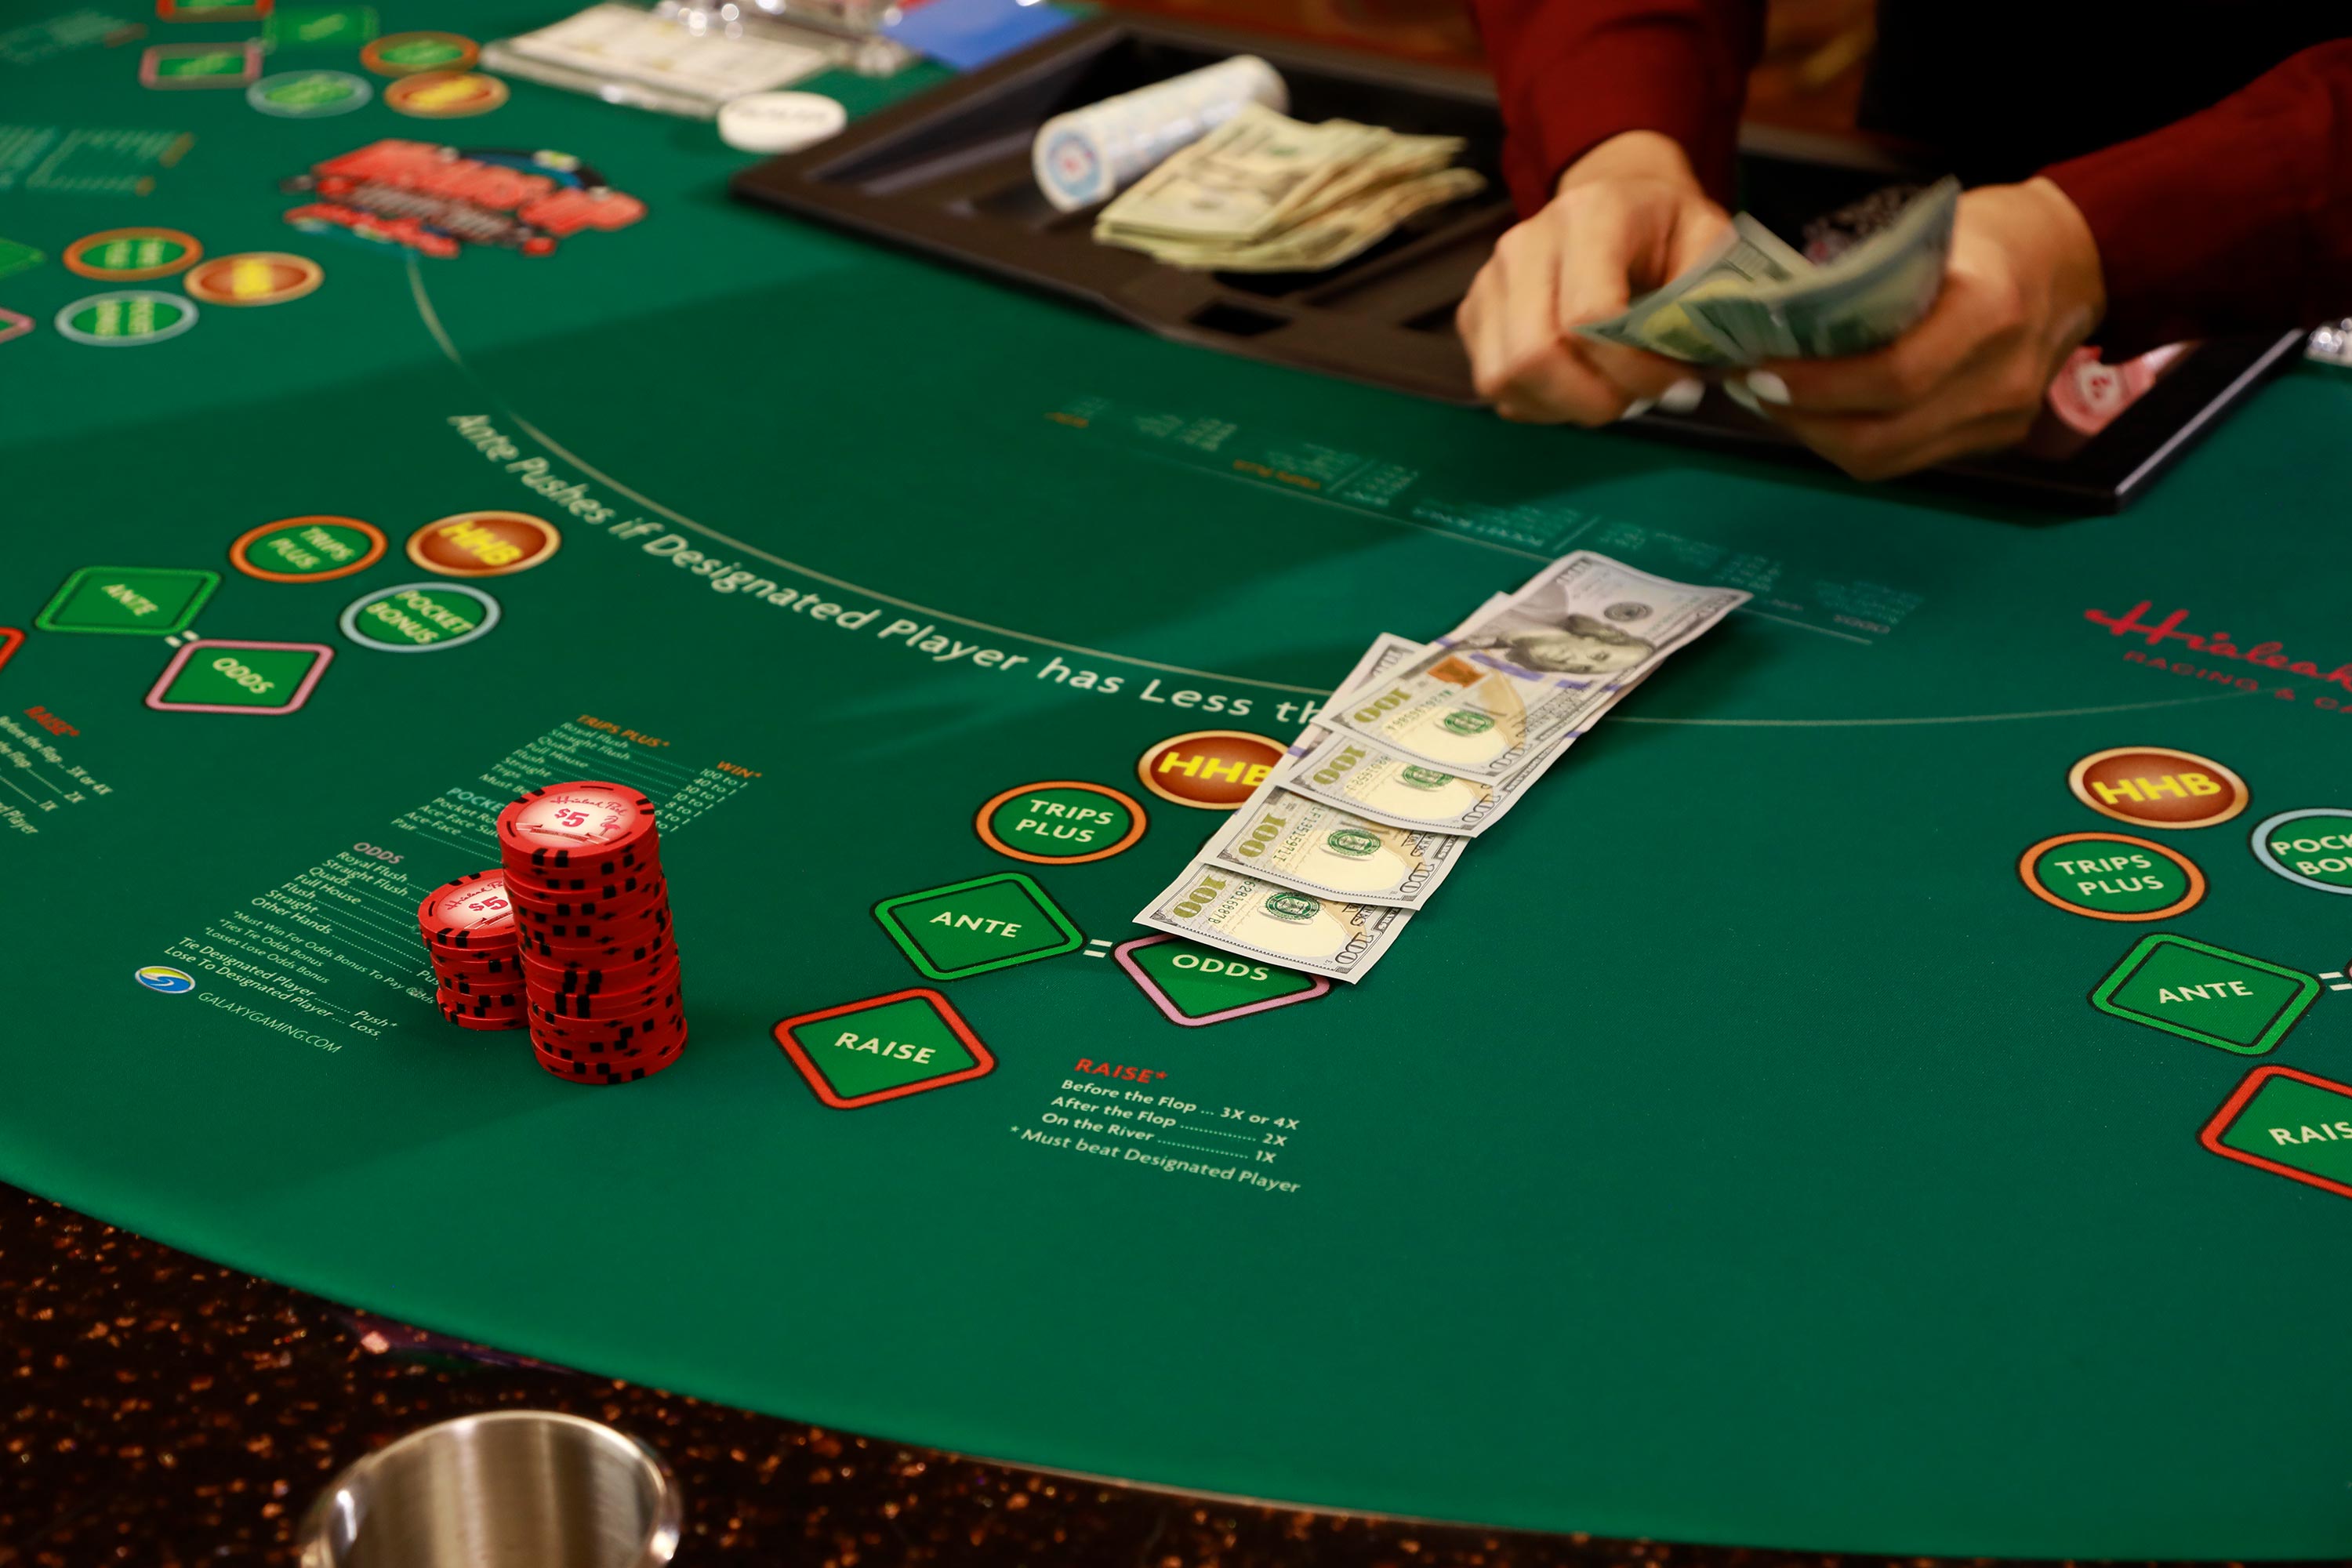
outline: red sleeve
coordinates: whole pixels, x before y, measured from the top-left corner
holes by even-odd
[[[1503,168],[1521,213],[1530,215],[1548,202],[1561,173],[1586,151],[1613,135],[1631,130],[1658,131],[1680,143],[1712,195],[1729,201],[1738,128],[1748,72],[1762,48],[1763,0],[1474,0],[1493,67],[1508,134]]]
[[[2095,337],[2112,361],[2168,342],[2240,330],[2276,329],[2352,314],[2352,39],[2304,49],[2210,108],[2141,137],[2044,170],[2083,213],[2097,243],[2108,300],[2107,315]]]

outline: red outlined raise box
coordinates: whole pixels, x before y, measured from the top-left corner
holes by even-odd
[[[0,626],[0,667],[5,667],[25,642],[25,633],[16,627]]]
[[[2273,1078],[2285,1077],[2345,1097],[2348,1107],[2352,1107],[2352,1087],[2280,1065],[2265,1065],[2252,1071],[2200,1132],[2200,1141],[2211,1152],[2338,1195],[2352,1197],[2352,1186],[2227,1145],[2221,1140],[2261,1089]]]
[[[184,646],[167,666],[145,699],[145,705],[157,711],[225,713],[260,716],[283,716],[301,709],[336,653],[328,645],[222,639],[200,639]],[[271,707],[232,704],[178,703],[168,701],[164,697],[184,668],[198,651],[230,648],[278,651],[307,651],[317,656],[286,704]]]
[[[996,1067],[995,1058],[941,992],[925,987],[913,987],[780,1020],[773,1027],[772,1035],[822,1102],[835,1109],[854,1109],[943,1088],[987,1075]],[[792,1031],[795,1026],[848,1015],[913,998],[925,1000],[974,1058],[974,1066],[961,1071],[848,1098],[839,1096]]]

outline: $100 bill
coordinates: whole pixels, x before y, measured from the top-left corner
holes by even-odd
[[[1666,658],[1752,596],[1743,590],[1684,584],[1643,573],[1581,550],[1554,563],[1499,605],[1491,605],[1379,681],[1369,682],[1323,713],[1324,721],[1450,774],[1492,782],[1528,766],[1555,744],[1571,742]]]
[[[1234,872],[1214,863],[1194,862],[1136,917],[1139,922],[1224,951],[1345,982],[1359,981],[1386,952],[1412,917],[1404,910],[1330,900]]]

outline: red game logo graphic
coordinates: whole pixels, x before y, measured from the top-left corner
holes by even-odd
[[[610,187],[593,169],[569,154],[545,151],[456,148],[399,139],[385,139],[312,166],[310,172],[285,182],[280,188],[320,198],[289,210],[286,220],[309,232],[341,228],[379,243],[400,245],[442,259],[456,257],[464,244],[494,246],[536,256],[551,254],[561,239],[587,229],[612,231],[632,225],[646,216],[644,202]]]

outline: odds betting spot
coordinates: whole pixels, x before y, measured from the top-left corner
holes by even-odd
[[[334,649],[324,644],[200,638],[182,644],[145,698],[146,706],[157,710],[283,717],[303,707],[335,657]]]
[[[1162,934],[1132,939],[1113,951],[1118,962],[1170,1022],[1188,1027],[1204,1026],[1320,997],[1331,989],[1331,981],[1282,967],[1248,961]]]

